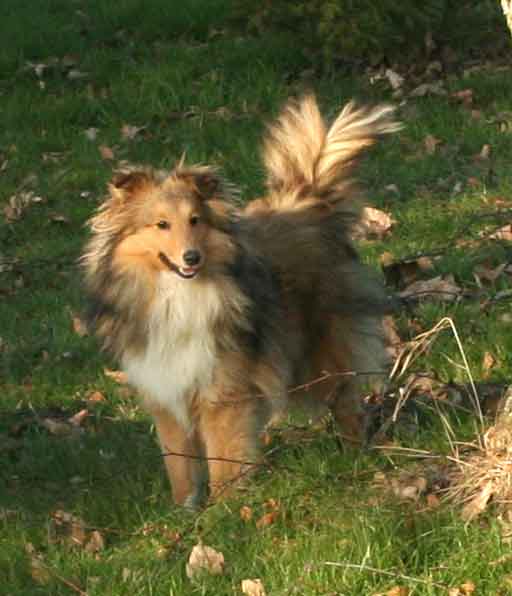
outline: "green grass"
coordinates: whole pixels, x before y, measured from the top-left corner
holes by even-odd
[[[269,595],[360,595],[384,593],[397,585],[408,587],[414,595],[434,595],[471,579],[480,594],[510,594],[511,560],[499,562],[504,546],[499,525],[490,517],[468,526],[447,506],[427,511],[424,500],[404,504],[374,485],[373,474],[409,465],[400,458],[340,451],[333,431],[315,432],[309,440],[277,431],[270,467],[262,469],[244,492],[194,515],[172,506],[156,441],[148,419],[127,390],[105,377],[102,368],[116,366],[99,354],[94,340],[74,334],[70,317],[81,309],[80,275],[75,263],[85,239],[84,223],[97,204],[114,165],[121,160],[169,167],[185,150],[189,160],[218,164],[248,197],[262,190],[262,169],[256,153],[264,122],[278,111],[281,102],[307,85],[315,87],[326,113],[333,115],[351,95],[367,100],[390,99],[388,89],[340,74],[302,80],[308,65],[289,39],[243,37],[224,28],[231,4],[223,0],[182,2],[39,1],[22,5],[6,0],[0,9],[4,32],[0,54],[0,208],[15,194],[32,189],[44,201],[30,205],[17,222],[0,222],[0,258],[15,262],[13,270],[0,273],[0,457],[0,595],[68,594],[83,590],[89,595],[239,595],[242,579],[260,577]],[[372,203],[391,212],[398,223],[390,237],[364,245],[364,257],[376,268],[380,253],[390,250],[397,258],[444,249],[432,275],[453,273],[458,283],[475,293],[474,267],[479,264],[497,264],[511,260],[510,246],[484,241],[470,248],[457,247],[458,240],[478,240],[481,230],[509,222],[497,209],[510,207],[512,136],[496,124],[512,104],[511,72],[492,70],[447,82],[449,92],[471,87],[480,120],[446,97],[410,99],[404,110],[405,131],[379,146],[362,165],[361,174]],[[426,330],[446,315],[454,318],[477,381],[484,379],[483,354],[490,350],[498,360],[488,380],[506,383],[511,375],[512,333],[502,317],[510,308],[504,300],[482,309],[482,300],[472,298],[455,304],[423,304],[397,317],[405,337],[412,336],[409,320]],[[103,534],[107,547],[96,554],[47,539],[51,515],[60,509],[79,517]],[[445,331],[415,366],[446,381],[465,381],[455,341]],[[225,574],[191,582],[184,573],[188,553],[199,539],[224,553],[227,563]],[[427,413],[413,435],[396,433],[395,442],[441,453],[448,449],[438,418]],[[84,432],[76,437],[53,436],[38,423],[35,416],[74,414],[86,405],[90,413]],[[38,583],[31,575],[27,543],[43,556],[50,575]],[[267,511],[269,498],[280,502],[276,523],[260,529],[255,523]],[[422,142],[428,133],[444,141],[435,154],[427,155]],[[126,124],[146,127],[135,140],[123,140],[120,129]],[[460,437],[471,437],[471,421],[452,418]],[[28,64],[50,64],[51,57],[60,59],[39,78]],[[473,159],[487,142],[493,148],[488,163]],[[93,391],[103,392],[107,401],[91,404],[83,401]],[[253,518],[245,523],[238,512],[243,505],[252,508]],[[505,275],[486,294],[511,287]],[[99,145],[113,149],[114,162],[101,158]],[[87,140],[84,130],[98,128],[96,141]],[[87,76],[71,80],[70,67]],[[386,189],[390,183],[398,187],[399,195]],[[451,192],[459,181],[461,192]]]

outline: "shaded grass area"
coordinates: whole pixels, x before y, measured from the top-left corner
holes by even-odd
[[[418,595],[439,594],[470,579],[482,594],[508,594],[511,562],[501,559],[503,545],[500,527],[491,519],[466,527],[449,508],[427,509],[425,502],[400,503],[373,483],[375,472],[390,473],[404,462],[398,457],[341,451],[333,431],[316,432],[308,439],[277,432],[270,462],[241,494],[194,515],[172,507],[160,457],[149,422],[129,391],[106,378],[102,368],[116,366],[98,353],[96,343],[73,332],[72,315],[81,309],[80,274],[75,264],[85,237],[84,223],[96,206],[113,167],[122,160],[168,167],[186,151],[188,160],[218,164],[248,197],[262,190],[262,173],[257,151],[263,126],[286,98],[309,86],[317,90],[326,113],[332,115],[353,95],[366,100],[390,99],[388,88],[334,74],[316,79],[290,39],[245,37],[223,29],[231,6],[226,2],[144,3],[133,0],[118,2],[35,2],[23,7],[9,0],[0,9],[6,32],[0,52],[0,205],[3,209],[13,195],[31,191],[43,200],[29,205],[17,221],[0,223],[0,258],[9,265],[0,272],[0,456],[0,594],[75,594],[72,585],[89,594],[238,594],[243,578],[260,577],[269,594],[375,594],[402,585]],[[365,258],[375,267],[384,249],[399,258],[419,252],[441,252],[434,274],[452,273],[467,290],[477,289],[473,271],[477,264],[496,265],[510,260],[510,245],[488,241],[461,248],[458,240],[478,240],[485,228],[507,223],[511,182],[509,160],[512,138],[503,128],[512,97],[509,71],[490,70],[447,82],[449,92],[471,87],[480,118],[447,97],[419,98],[402,107],[406,130],[378,147],[362,165],[361,174],[372,203],[391,212],[398,223],[390,236],[363,246]],[[397,317],[405,337],[412,336],[411,319],[426,330],[444,316],[454,317],[476,378],[505,382],[510,378],[512,336],[503,316],[510,306],[504,301],[482,311],[479,299],[447,304],[426,303]],[[107,548],[96,554],[48,538],[49,518],[58,509],[73,513],[104,534]],[[199,538],[223,552],[228,563],[225,575],[190,581],[185,574],[185,560]],[[454,340],[444,333],[417,366],[445,380],[464,381]],[[32,415],[68,416],[87,406],[90,413],[84,431],[70,437],[50,434]],[[447,451],[444,433],[431,414],[414,435],[394,439],[406,446]],[[43,556],[49,571],[43,579],[34,575],[27,543]],[[279,503],[275,522],[264,528],[255,523],[268,511],[270,498]],[[423,141],[427,133],[443,141],[432,155],[427,154]],[[489,373],[482,366],[483,354],[491,349],[498,363]],[[123,138],[122,126],[145,127],[133,140]],[[484,144],[491,144],[491,159],[484,162],[475,159]],[[510,286],[506,275],[488,289],[491,294]],[[84,400],[95,390],[107,399],[93,404]],[[253,518],[244,522],[239,513],[241,506],[251,507]],[[471,422],[460,419],[462,437],[470,434]],[[113,159],[102,157],[100,146],[110,149]],[[93,141],[83,133],[97,128]],[[399,193],[385,189],[395,184]]]

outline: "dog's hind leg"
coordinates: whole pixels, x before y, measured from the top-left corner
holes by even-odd
[[[364,407],[365,373],[367,367],[375,366],[370,352],[360,351],[366,347],[365,337],[353,332],[353,322],[348,323],[340,318],[333,316],[328,327],[319,336],[312,359],[312,367],[313,379],[318,378],[323,380],[311,386],[310,392],[315,401],[322,402],[328,406],[335,420],[339,426],[341,438],[352,444],[361,445],[365,443],[367,438],[367,422]]]
[[[196,432],[187,433],[171,413],[166,410],[159,408],[151,411],[155,424],[168,476],[171,484],[174,501],[178,504],[191,508],[195,508],[199,506],[203,498],[203,486],[206,474],[203,455],[201,449],[199,440]]]

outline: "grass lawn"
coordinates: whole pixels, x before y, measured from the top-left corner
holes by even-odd
[[[352,96],[369,101],[392,100],[389,84],[363,73],[355,80],[344,74],[314,75],[297,48],[298,41],[284,37],[252,38],[224,29],[231,4],[225,0],[171,2],[50,0],[21,3],[5,0],[0,8],[3,29],[0,65],[0,595],[241,595],[241,580],[260,577],[268,595],[405,595],[471,594],[511,594],[512,560],[505,526],[489,513],[466,525],[456,509],[436,497],[433,483],[416,499],[403,499],[383,486],[404,468],[417,478],[426,474],[423,461],[377,448],[359,454],[342,448],[331,425],[307,432],[296,418],[283,424],[271,434],[268,461],[243,492],[194,514],[173,506],[154,432],[130,390],[104,373],[117,366],[99,353],[95,341],[76,332],[73,322],[82,305],[77,258],[87,235],[83,225],[98,203],[113,169],[123,160],[168,168],[185,152],[189,161],[217,164],[248,198],[263,190],[258,145],[264,122],[275,114],[284,100],[310,86],[318,93],[324,112],[331,116]],[[507,291],[512,285],[510,236],[493,240],[492,230],[509,224],[512,205],[512,83],[510,68],[463,63],[441,81],[445,95],[404,96],[400,114],[405,130],[382,143],[360,166],[371,204],[392,214],[396,224],[384,238],[362,243],[363,255],[376,269],[385,250],[397,261],[417,254],[436,255],[424,277],[451,276],[465,294],[452,301],[427,300],[400,308],[395,317],[402,340],[408,340],[446,317],[453,318],[476,383],[506,385],[512,372],[512,320]],[[426,397],[422,407],[404,408],[405,423],[391,426],[388,439],[394,446],[421,449],[441,458],[451,450],[440,418]],[[443,383],[467,383],[455,337],[445,330],[407,372],[424,372]],[[184,569],[191,549],[199,540],[224,553],[225,573],[189,580]],[[475,429],[471,415],[446,409],[455,437],[471,441]]]

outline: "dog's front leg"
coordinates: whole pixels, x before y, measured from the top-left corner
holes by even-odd
[[[161,408],[151,411],[154,421],[171,487],[174,500],[177,504],[192,508],[198,507],[203,497],[203,483],[205,478],[204,461],[196,431],[187,433],[170,412]]]
[[[261,398],[250,398],[237,400],[232,398],[218,403],[211,403],[205,406],[201,413],[200,427],[202,439],[205,445],[209,473],[210,491],[210,497],[215,498],[227,495],[233,487],[241,481],[257,465],[258,453],[258,447],[261,431],[262,410]]]

